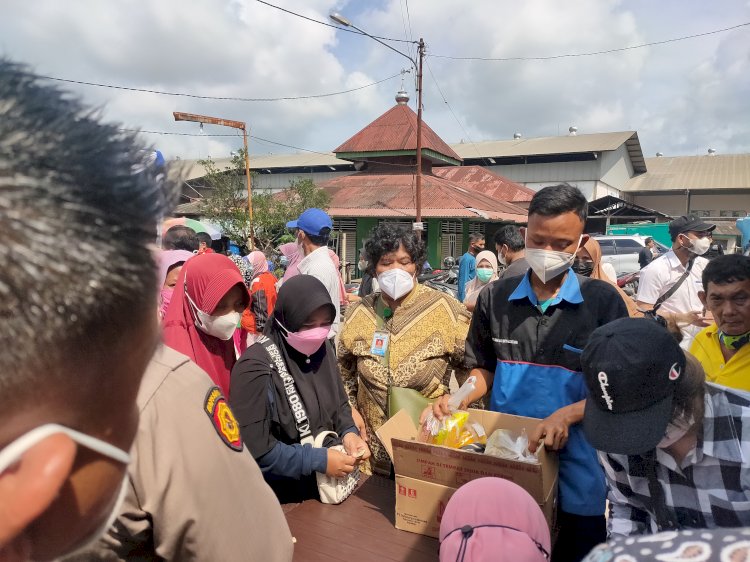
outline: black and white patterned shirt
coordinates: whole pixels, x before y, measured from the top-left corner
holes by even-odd
[[[677,528],[705,528],[750,526],[750,393],[706,383],[705,408],[702,431],[698,436],[696,447],[686,455],[679,466],[671,455],[660,449],[656,449],[656,476],[662,489],[667,514],[676,524]],[[648,479],[639,468],[641,457],[599,452],[599,458],[606,473],[610,506],[608,532],[611,537],[643,534],[660,530],[649,490]]]

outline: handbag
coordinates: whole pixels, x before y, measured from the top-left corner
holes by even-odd
[[[415,389],[393,386],[389,384],[387,391],[387,410],[386,414],[389,419],[401,410],[405,410],[413,420],[415,427],[419,427],[419,422],[421,414],[427,406],[431,404],[433,400],[428,399]]]
[[[353,492],[357,485],[360,473],[359,467],[355,465],[353,472],[343,478],[335,477],[331,477],[323,473],[316,472],[318,490],[321,502],[327,504],[340,504]],[[322,431],[314,439],[313,446],[318,448],[323,446],[323,442],[328,435],[338,439],[338,434],[332,431]],[[335,445],[328,448],[347,454],[343,445]]]
[[[263,346],[273,363],[285,389],[285,394],[294,417],[301,444],[319,448],[323,447],[324,440],[329,436],[338,437],[338,433],[331,431],[322,431],[315,436],[311,433],[310,424],[303,402],[296,388],[296,384],[287,369],[278,347],[267,336],[262,336],[257,342]],[[320,501],[327,504],[338,504],[343,502],[355,489],[359,479],[359,467],[355,466],[354,470],[345,477],[331,477],[323,473],[316,472],[317,485]],[[340,443],[329,448],[346,453],[345,448]]]

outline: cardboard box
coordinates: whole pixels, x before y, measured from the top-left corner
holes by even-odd
[[[535,464],[499,458],[477,453],[417,442],[417,429],[406,411],[401,411],[384,424],[376,433],[386,448],[393,462],[396,475],[396,528],[438,538],[441,518],[448,501],[457,488],[474,479],[491,476],[505,478],[514,482],[523,488],[535,499],[542,510],[551,529],[554,528],[557,503],[557,485],[558,463],[557,454],[541,448],[539,452],[539,463]],[[529,435],[541,420],[480,410],[470,410],[470,421],[481,422],[488,436],[497,429],[509,429],[520,433],[524,428]]]

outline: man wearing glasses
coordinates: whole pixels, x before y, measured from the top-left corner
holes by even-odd
[[[636,298],[639,309],[643,311],[654,310],[661,316],[679,322],[683,338],[681,345],[685,350],[689,349],[693,339],[702,328],[710,324],[712,319],[706,317],[706,312],[698,294],[703,290],[702,273],[709,261],[701,255],[706,253],[711,245],[712,233],[716,225],[704,222],[701,218],[695,215],[686,215],[673,220],[668,227],[673,246],[663,257],[654,260],[640,272],[639,290]]]

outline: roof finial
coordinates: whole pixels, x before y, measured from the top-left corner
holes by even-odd
[[[405,89],[404,82],[405,74],[410,71],[406,69],[401,69],[401,85],[400,89],[397,93],[395,99],[398,105],[406,105],[410,99],[408,94]]]

